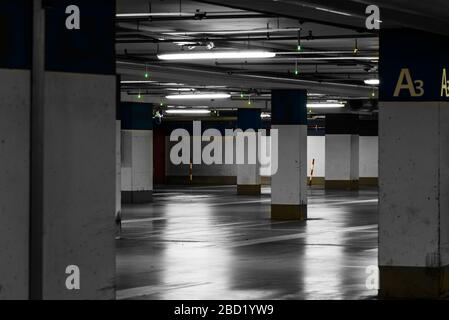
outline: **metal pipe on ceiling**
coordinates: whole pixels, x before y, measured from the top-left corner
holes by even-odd
[[[154,73],[160,71],[167,75],[171,73],[176,74],[178,79],[181,81],[181,75],[191,79],[196,76],[211,83],[214,76],[221,84],[227,84],[232,87],[231,82],[245,83],[254,88],[264,88],[256,84],[269,84],[269,88],[277,88],[282,86],[284,88],[292,86],[315,89],[320,93],[325,86],[327,93],[350,94],[361,95],[362,93],[368,93],[372,91],[372,88],[365,85],[347,84],[309,80],[288,78],[276,76],[272,76],[245,74],[234,74],[221,70],[201,70],[197,68],[185,66],[172,66],[153,64],[147,64],[143,62],[118,60],[118,65],[128,69],[140,69],[146,66],[151,67]],[[248,83],[248,79],[254,79],[254,84]]]
[[[271,28],[262,28],[264,29],[238,30],[225,30],[203,31],[193,31],[171,32],[166,32],[162,35],[188,37],[198,35],[213,35],[217,36],[238,35],[262,34],[281,33],[286,33],[297,32],[301,30],[301,28],[281,28],[279,29],[275,28],[269,29]]]
[[[296,15],[294,14],[298,12],[290,13],[283,13],[277,12],[277,16],[300,21],[302,23],[315,23],[349,30],[353,30],[357,32],[364,32],[367,30],[361,25],[360,27],[355,25],[347,24],[335,21],[328,21],[320,19],[316,19],[308,17]],[[240,1],[238,3],[233,2],[232,4],[228,2],[227,4],[223,4],[222,1],[218,2],[217,0],[213,1],[209,0],[195,0],[202,3],[217,5],[224,5],[227,7],[240,10],[250,10],[254,12],[258,12],[264,14],[272,13],[268,9],[264,10],[260,8],[255,9],[253,5],[250,9],[244,2]]]
[[[152,40],[138,39],[130,40],[122,40],[119,35],[117,38],[117,43],[173,43],[183,41],[197,42],[212,41],[217,42],[221,41],[234,42],[248,42],[249,39],[251,42],[258,41],[290,41],[297,40],[297,36],[259,37],[215,37],[192,38],[172,39],[161,39],[163,38]],[[378,38],[378,35],[374,33],[367,33],[361,34],[334,35],[316,36],[307,36],[301,39],[303,41],[332,40],[360,39]]]
[[[137,16],[117,16],[115,19],[116,22],[143,22],[147,21],[152,22],[176,21],[197,20],[217,20],[240,19],[256,19],[277,18],[277,15],[271,14],[254,13],[232,14],[224,14],[218,13],[218,14],[203,12],[197,12],[191,15],[167,16]]]

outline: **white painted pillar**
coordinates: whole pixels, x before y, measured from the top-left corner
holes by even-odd
[[[378,125],[378,120],[362,120],[360,126],[360,136],[359,149],[360,153],[359,160],[359,186],[367,186],[378,187],[378,181],[379,148]]]
[[[328,114],[326,117],[326,141],[325,146],[326,150],[325,155],[325,189],[359,190],[359,150],[358,115],[342,114]]]
[[[121,177],[121,169],[122,171],[121,164],[121,122],[120,120],[116,120],[116,153],[115,157],[116,161],[116,213],[115,211],[116,217],[116,222],[119,227],[120,227],[121,217],[121,188],[122,184]]]
[[[257,140],[258,138],[257,133],[260,128],[261,130],[261,113],[260,109],[251,109],[247,108],[245,109],[238,109],[238,123],[237,125],[238,129],[242,130],[245,137],[245,142],[243,148],[238,147],[241,143],[237,133],[236,142],[236,153],[242,152],[245,156],[244,164],[237,164],[237,189],[239,195],[261,195],[261,188],[260,165],[257,155],[258,151]],[[255,161],[250,160],[251,155],[255,157]],[[248,142],[252,140],[252,144]],[[236,157],[240,157],[238,153]],[[248,130],[252,130],[252,133]]]
[[[273,148],[275,141],[275,130],[277,130],[278,136],[278,150],[277,152],[278,164],[277,172],[273,172],[272,181],[272,196],[271,215],[273,219],[288,220],[307,220],[307,111],[306,107],[307,103],[307,91],[303,90],[274,90],[272,93],[272,127],[271,131],[272,143],[272,159],[277,149]]]
[[[150,203],[153,199],[153,123],[153,109],[152,104],[143,103],[121,102],[122,140],[122,178],[121,176],[122,185],[121,189],[122,193],[122,203]]]
[[[116,172],[115,165],[115,131],[116,87],[113,22],[115,17],[115,1],[90,2],[75,0],[69,4],[80,6],[81,30],[70,30],[66,28],[66,2],[54,2],[51,9],[46,9],[45,52],[45,68],[38,83],[42,97],[33,107],[33,138],[32,193],[34,200],[31,207],[32,227],[31,295],[33,299],[114,299],[115,257],[114,225]],[[68,271],[77,279],[79,274],[80,286],[67,286]]]
[[[439,298],[449,295],[449,90],[444,74],[449,58],[448,38],[418,31],[404,29],[402,30],[382,30],[381,35],[381,57],[380,72],[381,78],[379,123],[380,127],[379,142],[380,172],[379,243],[380,295],[386,298]]]

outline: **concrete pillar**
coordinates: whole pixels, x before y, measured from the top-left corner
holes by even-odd
[[[122,184],[121,177],[121,169],[122,171],[121,164],[121,121],[117,119],[116,124],[116,158],[115,156],[116,162],[116,184],[115,182],[116,190],[116,208],[115,212],[116,222],[118,228],[117,232],[119,237],[120,232],[121,222],[121,188]]]
[[[447,79],[447,64],[449,60],[449,38],[413,30],[382,30],[380,36],[380,75],[381,85],[380,89],[379,138],[380,176],[379,241],[380,295],[386,298],[440,298],[449,294],[449,91]]]
[[[51,2],[51,7],[45,7],[45,32],[37,32],[34,38],[45,35],[45,57],[41,62],[36,60],[33,69],[33,83],[35,94],[33,101],[32,199],[31,212],[32,220],[31,231],[32,241],[30,271],[31,272],[31,299],[113,299],[115,295],[114,285],[115,269],[114,215],[115,209],[115,155],[116,149],[115,138],[116,82],[115,70],[114,33],[115,1],[100,1],[75,0]],[[80,28],[70,28],[66,23],[67,17],[66,10],[69,5],[76,5],[80,10]],[[35,42],[34,58],[39,57],[44,51],[40,44]],[[36,17],[43,17],[40,3],[36,1]],[[66,282],[71,274],[74,280]]]
[[[30,202],[29,198],[30,162],[30,114],[31,52],[32,36],[31,31],[32,11],[31,2],[23,0],[0,1],[0,37],[1,41],[0,66],[0,207],[0,300],[11,299],[27,299],[29,292],[28,280],[29,276],[29,210]]]
[[[261,113],[260,109],[238,109],[238,119],[237,128],[243,131],[254,130],[254,136],[248,138],[248,141],[252,139],[254,143],[245,142],[244,148],[239,149],[239,139],[237,134],[236,149],[237,153],[242,151],[245,156],[245,160],[244,164],[237,164],[237,189],[239,195],[261,195],[261,188],[260,165],[257,155],[258,151],[257,146],[257,133],[260,128],[261,130]],[[249,155],[255,155],[256,162],[249,160]]]
[[[116,149],[116,153],[115,157],[116,161],[116,213],[115,211],[117,231],[116,238],[120,238],[121,226],[121,184],[121,159],[122,155],[121,148],[121,114],[120,110],[121,94],[120,88],[121,82],[121,77],[117,76],[116,84],[117,88],[116,97]]]
[[[325,189],[359,190],[359,150],[358,115],[344,114],[328,114],[326,117],[326,124],[325,179]]]
[[[359,153],[359,186],[378,187],[378,165],[379,161],[378,148],[378,120],[361,120],[360,123],[359,134],[360,132]]]
[[[122,135],[122,203],[148,203],[152,202],[153,196],[153,108],[152,104],[144,103],[122,102],[121,107]]]
[[[277,172],[273,167],[272,186],[272,198],[271,215],[273,219],[288,220],[307,220],[307,91],[303,90],[272,90],[272,127],[271,131],[272,143],[272,159],[275,155],[273,153],[277,152],[278,164]],[[278,151],[275,147],[276,139],[274,138],[276,134],[277,129],[278,141]]]

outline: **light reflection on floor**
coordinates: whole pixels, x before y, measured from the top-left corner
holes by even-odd
[[[156,191],[154,204],[148,205],[127,206],[123,208],[123,239],[117,241],[117,295],[119,299],[185,299],[189,300],[240,299],[367,299],[376,297],[377,292],[366,289],[366,267],[377,264],[377,191],[373,189],[356,192],[325,192],[319,189],[311,190],[309,196],[309,220],[305,222],[270,221],[270,188],[264,188],[262,197],[237,197],[235,187],[204,187],[198,188],[172,187]]]

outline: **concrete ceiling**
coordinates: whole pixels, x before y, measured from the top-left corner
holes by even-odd
[[[230,7],[261,12],[268,12],[291,18],[300,19],[324,20],[327,23],[333,23],[363,30],[365,27],[365,10],[368,5],[377,5],[381,10],[383,25],[384,28],[396,27],[409,27],[444,34],[449,34],[448,24],[449,14],[449,6],[446,0],[430,0],[426,1],[410,0],[340,0],[336,1],[322,0],[255,0],[249,1],[227,0],[226,4]],[[330,12],[326,12],[319,9],[327,9],[336,12],[346,13],[349,15],[343,15]],[[213,4],[221,2],[216,0],[206,0],[201,2]]]
[[[365,29],[365,9],[368,4],[378,4],[381,8],[383,26],[411,26],[428,30],[446,30],[442,25],[447,23],[448,5],[438,0],[425,2],[393,0],[387,1],[374,1],[342,0],[338,1],[310,0],[299,1],[289,0],[257,0],[252,1],[230,0],[225,1],[211,0],[206,1],[166,0],[153,1],[143,0],[118,0],[118,13],[179,13],[170,16],[136,17],[118,17],[117,22],[117,66],[123,80],[128,82],[122,85],[122,92],[134,95],[140,92],[151,100],[163,101],[164,97],[175,88],[193,88],[197,91],[225,91],[232,94],[235,102],[243,94],[245,99],[266,97],[273,88],[305,88],[312,94],[311,99],[343,99],[347,101],[364,101],[362,108],[358,102],[354,112],[373,111],[373,100],[377,95],[377,89],[363,84],[366,78],[377,78],[377,60],[372,58],[378,57],[378,35]],[[262,49],[277,52],[277,56],[271,59],[186,61],[163,62],[156,55],[161,53],[206,51],[211,41],[215,46],[214,50],[225,50]],[[151,83],[129,83],[129,81],[142,81],[146,72],[150,73]],[[302,51],[297,51],[299,27]],[[273,32],[274,29],[288,29],[281,32]],[[232,103],[227,102],[222,104],[232,108]],[[359,50],[354,56],[354,47]],[[179,16],[180,11],[187,16]],[[265,32],[269,28],[272,32]]]

